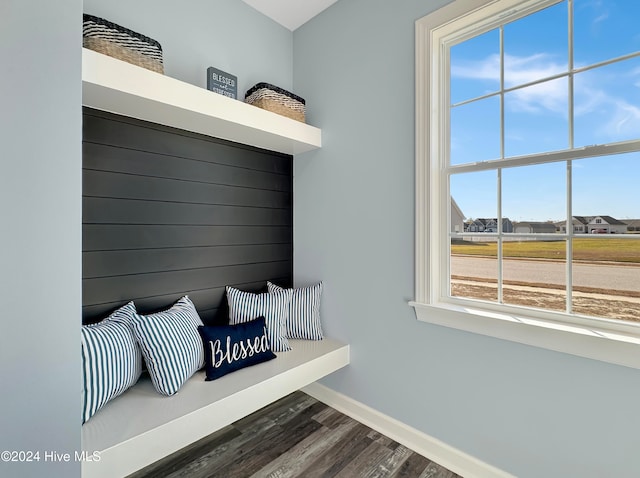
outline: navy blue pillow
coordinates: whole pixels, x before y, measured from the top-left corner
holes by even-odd
[[[275,354],[271,351],[266,328],[266,321],[264,317],[259,317],[251,321],[235,325],[221,326],[199,326],[198,330],[203,341],[205,361],[206,379],[208,381],[217,379],[231,372],[276,358]]]

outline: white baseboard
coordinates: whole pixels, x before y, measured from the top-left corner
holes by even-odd
[[[447,444],[355,400],[316,382],[303,388],[302,391],[322,402],[392,439],[434,462],[466,478],[516,478],[512,475],[494,467]]]

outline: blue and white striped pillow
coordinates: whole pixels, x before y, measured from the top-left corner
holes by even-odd
[[[274,294],[268,293],[257,294],[243,291],[227,286],[227,296],[229,307],[229,313],[230,325],[244,323],[255,319],[261,316],[265,317],[268,338],[273,352],[280,352],[291,350],[287,339],[286,320],[292,291],[284,290]]]
[[[320,306],[323,283],[321,282],[314,286],[292,289],[292,297],[290,302],[287,323],[287,336],[291,339],[322,340],[324,336],[321,325],[320,314]],[[286,290],[272,283],[267,281],[268,292],[273,293],[284,290]]]
[[[168,310],[149,315],[134,315],[132,322],[134,333],[139,344],[153,384],[158,393],[169,396],[175,394],[190,377],[204,365],[203,345],[198,330],[203,324],[192,302],[187,295],[180,299]]]
[[[142,358],[130,325],[133,316],[136,310],[133,302],[129,302],[114,312],[101,322],[82,326],[81,333],[81,345],[83,380],[82,413],[82,420],[83,424],[110,400],[116,397],[135,384],[141,375],[142,367]]]

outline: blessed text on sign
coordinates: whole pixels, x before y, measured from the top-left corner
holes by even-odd
[[[235,99],[237,99],[237,77],[235,76],[210,66],[207,70],[207,89],[222,95]]]

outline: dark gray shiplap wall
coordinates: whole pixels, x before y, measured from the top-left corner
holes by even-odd
[[[223,301],[226,284],[247,290],[260,290],[268,279],[290,287],[293,273],[292,182],[292,157],[214,139],[208,137],[85,108],[83,117],[83,319],[85,323],[97,321],[127,301],[134,300],[139,311],[145,313],[165,308],[186,293],[193,300],[205,323],[220,323],[227,317]]]

